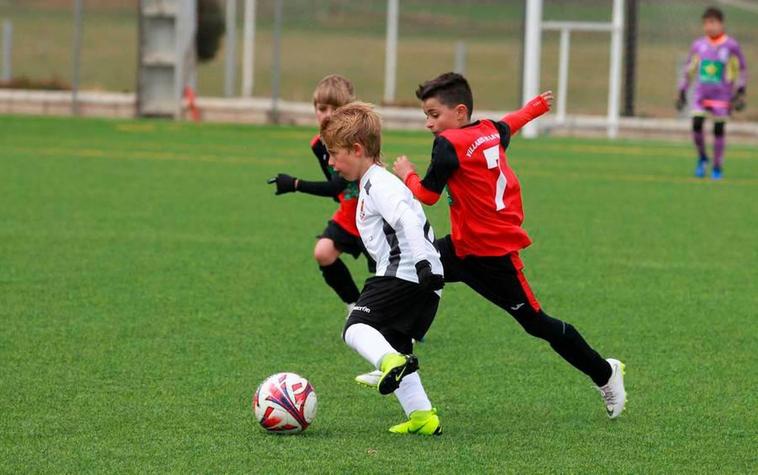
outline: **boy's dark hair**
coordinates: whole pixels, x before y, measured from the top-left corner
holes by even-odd
[[[443,74],[420,85],[416,91],[416,97],[423,101],[432,97],[437,98],[444,106],[453,107],[462,104],[466,106],[468,110],[468,117],[470,118],[473,111],[473,97],[471,89],[467,80],[462,75],[451,72]]]
[[[703,14],[702,17],[703,20],[710,18],[718,20],[720,22],[724,22],[724,15],[721,9],[714,7],[708,7]]]

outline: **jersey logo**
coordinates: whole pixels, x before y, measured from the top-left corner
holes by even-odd
[[[701,61],[699,73],[699,82],[706,84],[716,84],[722,82],[724,70],[724,63],[720,61],[706,60],[705,59]]]
[[[366,216],[365,213],[365,200],[360,200],[359,211],[359,216],[361,221],[364,221]]]

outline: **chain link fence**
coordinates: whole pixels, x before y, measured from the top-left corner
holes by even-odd
[[[465,72],[475,91],[476,107],[483,109],[512,109],[520,104],[524,6],[523,0],[400,0],[396,104],[416,105],[414,91],[417,84],[437,74],[454,68],[457,43],[465,44]],[[293,101],[309,101],[314,84],[326,74],[337,72],[352,78],[361,99],[381,104],[384,82],[387,0],[285,0],[283,16],[281,98]],[[644,117],[675,117],[673,102],[679,69],[693,39],[701,33],[700,14],[712,2],[696,0],[640,0],[635,113]],[[73,2],[69,0],[0,0],[0,20],[9,19],[13,24],[12,77],[5,87],[69,88],[72,76]],[[85,0],[80,72],[80,89],[132,92],[137,85],[138,0]],[[610,46],[608,33],[575,33],[571,37],[567,113],[604,114],[606,109]],[[737,120],[758,120],[758,100],[751,100],[758,92],[758,0],[731,0],[714,3],[725,11],[727,33],[740,40],[752,73],[748,85],[749,108]],[[257,0],[253,96],[267,97],[271,94],[274,0]],[[610,0],[544,0],[544,20],[610,21],[611,12]],[[224,52],[222,48],[213,60],[198,66],[198,93],[203,96],[222,96],[224,92]],[[543,36],[541,89],[557,89],[559,34],[547,32]],[[242,1],[238,7],[237,53],[242,51]],[[241,57],[236,72],[241,76]]]

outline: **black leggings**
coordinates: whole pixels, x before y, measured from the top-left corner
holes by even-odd
[[[451,238],[448,236],[439,240],[435,244],[440,251],[447,282],[463,282],[485,298],[510,314],[528,334],[546,341],[563,358],[573,366],[587,375],[599,386],[606,384],[611,375],[610,365],[586,342],[578,331],[570,324],[547,315],[540,307],[530,288],[522,271],[523,265],[517,254],[493,257],[469,256],[462,258],[456,256]]]

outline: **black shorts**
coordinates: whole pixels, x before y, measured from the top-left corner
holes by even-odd
[[[342,252],[350,254],[355,258],[358,258],[361,254],[365,252],[365,248],[360,237],[351,234],[333,220],[329,220],[326,227],[320,236],[319,234],[316,238],[327,238],[331,240],[335,243],[335,247]]]
[[[391,335],[403,335],[410,343],[410,337],[420,341],[426,333],[435,317],[439,303],[439,297],[435,292],[422,289],[418,284],[393,277],[377,276],[368,279],[346,323],[345,328],[357,323],[364,323],[377,329],[392,343]]]
[[[333,220],[329,220],[325,229],[317,238],[326,238],[332,240],[336,248],[341,252],[351,255],[357,259],[361,254],[365,255],[368,262],[368,268],[370,272],[375,272],[375,263],[366,250],[360,237],[352,235],[341,226]]]
[[[530,288],[523,271],[523,264],[517,252],[502,256],[467,256],[463,258],[456,256],[454,247],[450,234],[435,241],[435,245],[441,254],[441,261],[443,265],[446,282],[463,282],[488,300],[517,318],[532,316],[541,312],[540,305]]]

